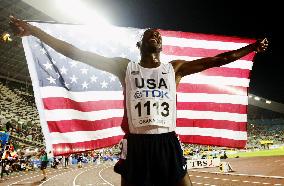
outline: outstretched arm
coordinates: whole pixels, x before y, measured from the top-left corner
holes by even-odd
[[[255,42],[239,49],[219,54],[213,57],[208,57],[195,60],[191,61],[179,60],[172,61],[172,63],[174,67],[177,78],[180,78],[195,73],[200,72],[209,68],[216,67],[218,67],[229,63],[239,59],[243,57],[252,52],[262,52],[266,50],[268,46],[268,42],[266,38],[262,40],[258,40]]]
[[[24,21],[17,19],[10,15],[10,25],[15,35],[22,37],[23,36],[28,36],[30,35],[35,36],[61,54],[74,60],[83,62],[101,70],[109,72],[117,76],[121,81],[124,77],[125,71],[129,60],[125,58],[119,58],[121,57],[113,58],[109,58],[90,52],[81,50],[74,46],[64,41],[58,39],[50,35],[38,28]]]

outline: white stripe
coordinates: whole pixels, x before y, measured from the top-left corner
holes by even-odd
[[[184,135],[189,135],[196,136],[194,135],[203,136],[218,137],[230,139],[237,140],[247,140],[247,133],[242,131],[235,131],[224,129],[203,128],[193,127],[177,127],[176,130],[177,134]]]
[[[122,109],[103,110],[99,111],[85,112],[69,109],[57,109],[55,110],[45,110],[45,116],[48,122],[49,121],[53,121],[70,120],[77,119],[91,121],[106,119],[114,117],[123,117],[123,114],[124,110]],[[180,118],[201,119],[202,119],[225,120],[239,122],[246,122],[247,120],[247,115],[245,114],[233,113],[225,112],[205,111],[183,110],[178,110],[177,113],[177,117]]]
[[[230,63],[222,66],[222,67],[233,68],[246,69],[251,70],[253,65],[253,63],[252,61],[244,60],[237,60],[235,61]],[[170,61],[180,59],[178,60],[183,60],[190,61],[202,58],[203,57],[194,57],[184,56],[168,55],[161,53],[161,61],[165,62],[169,62]]]
[[[248,97],[246,96],[237,95],[219,94],[215,94],[197,93],[183,93],[177,92],[177,101],[180,102],[204,102],[223,103],[228,103],[235,104],[248,105]]]
[[[122,127],[112,127],[114,128],[109,128],[101,130],[93,131],[81,131],[62,133],[56,132],[52,132],[51,134],[52,140],[52,144],[67,143],[72,143],[88,141],[102,139],[116,136],[123,135],[124,133],[121,128]],[[76,149],[72,149],[75,151],[76,151]]]
[[[206,84],[218,86],[218,85],[225,86],[236,86],[245,87],[249,87],[249,84],[250,80],[246,78],[227,77],[219,76],[206,76],[198,74],[194,74],[192,75],[186,76],[181,79],[181,83],[201,84]]]
[[[182,47],[186,47],[197,48],[208,49],[227,50],[235,50],[245,46],[249,44],[247,43],[236,43],[232,42],[216,41],[201,40],[193,39],[182,38],[174,37],[163,36],[162,38],[163,42],[163,45],[168,45]]]
[[[186,110],[177,110],[177,118],[181,118],[200,119],[207,119],[218,120],[222,120],[238,122],[247,122],[247,115],[245,114],[234,113],[224,112],[206,111],[202,111]]]
[[[79,92],[75,92],[67,91],[65,88],[52,86],[47,86],[49,87],[41,87],[40,90],[43,98],[54,97],[58,97],[69,98],[73,100],[78,102],[91,101],[110,100],[122,100],[124,99],[122,91],[91,91]]]
[[[123,117],[124,111],[124,109],[114,109],[95,111],[87,112],[83,112],[71,109],[57,109],[53,110],[45,110],[45,116],[47,121],[54,121],[67,120],[71,120],[75,119],[93,121],[98,120],[107,119],[115,117]]]
[[[222,66],[223,67],[232,68],[236,68],[243,69],[252,70],[253,63],[252,61],[242,60],[237,60],[235,61],[230,63]]]

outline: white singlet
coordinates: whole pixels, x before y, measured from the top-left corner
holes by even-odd
[[[174,131],[176,126],[176,92],[175,73],[173,68],[170,63],[164,64],[160,64],[160,66],[155,68],[145,68],[137,63],[131,62],[128,65],[125,78],[126,88],[125,95],[126,93],[126,101],[127,113],[129,129],[130,133],[141,134],[159,134]]]

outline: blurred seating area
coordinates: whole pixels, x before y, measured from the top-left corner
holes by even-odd
[[[4,83],[0,81],[0,109],[1,107],[0,114],[0,131],[4,131],[7,132],[16,139],[23,139],[34,142],[43,143],[43,135],[41,131],[41,127],[40,125],[38,112],[35,105],[33,96],[31,92],[25,92],[17,88],[13,88],[13,84],[10,84],[10,86],[4,85]]]

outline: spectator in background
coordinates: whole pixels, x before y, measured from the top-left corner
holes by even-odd
[[[65,163],[64,161],[65,165],[65,167],[66,169],[69,164],[69,155],[65,155],[64,159]]]
[[[5,125],[6,127],[6,131],[8,132],[13,128],[12,125],[11,121],[9,120],[8,120]]]
[[[48,159],[47,154],[45,150],[46,149],[41,149],[40,154],[41,166],[40,168],[44,176],[44,178],[40,181],[46,181],[47,178],[46,174],[46,170],[48,162]]]

